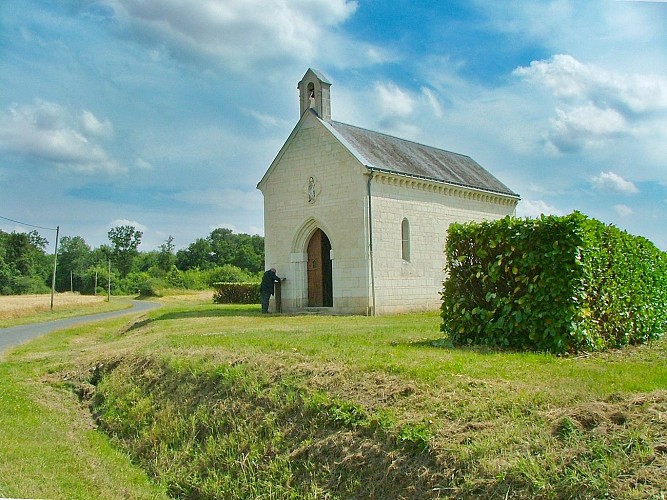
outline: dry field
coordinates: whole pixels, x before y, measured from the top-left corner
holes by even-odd
[[[14,319],[29,316],[43,312],[50,311],[51,307],[51,298],[50,294],[40,294],[38,295],[24,295],[0,296],[0,320]],[[95,308],[105,301],[106,296],[91,296],[68,293],[61,293],[54,296],[54,310],[67,309],[78,309]]]

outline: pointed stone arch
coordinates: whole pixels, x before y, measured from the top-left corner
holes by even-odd
[[[326,225],[313,218],[309,218],[302,225],[293,238],[292,244],[291,265],[296,284],[294,305],[298,308],[313,307],[333,307],[333,244],[329,236]]]

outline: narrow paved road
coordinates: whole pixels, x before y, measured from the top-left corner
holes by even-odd
[[[134,314],[150,310],[158,307],[161,305],[154,302],[136,301],[132,300],[132,308],[109,312],[68,318],[40,323],[31,324],[5,328],[0,328],[0,353],[8,347],[14,346],[31,339],[50,332],[66,328],[83,323],[103,320],[123,315]]]

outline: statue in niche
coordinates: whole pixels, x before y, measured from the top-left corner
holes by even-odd
[[[314,176],[310,176],[307,182],[305,187],[305,191],[308,197],[308,203],[313,203],[316,201],[319,194],[321,190],[321,187],[319,182]]]

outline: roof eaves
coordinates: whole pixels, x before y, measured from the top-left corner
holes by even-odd
[[[372,172],[379,172],[392,175],[409,178],[424,180],[440,184],[453,186],[463,188],[474,191],[504,196],[520,200],[520,195],[513,192],[507,192],[472,186],[468,184],[455,182],[456,181],[448,181],[438,178],[407,173],[395,170],[375,167],[367,164],[363,165]]]

